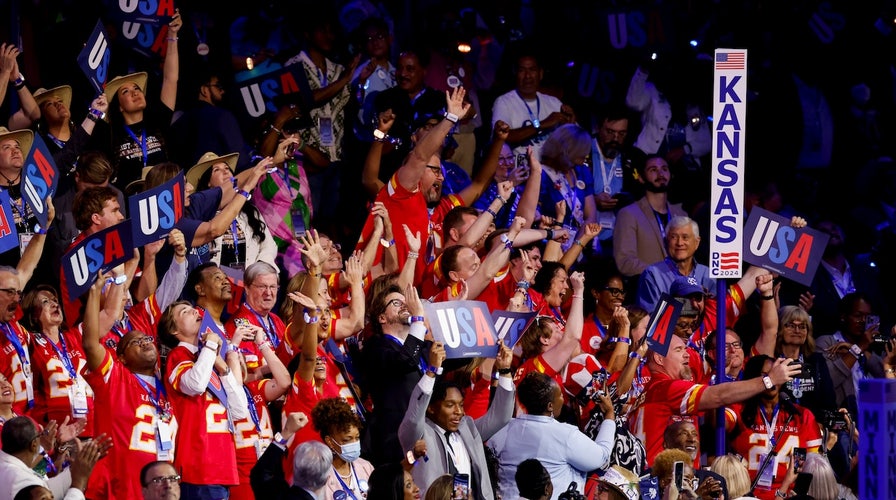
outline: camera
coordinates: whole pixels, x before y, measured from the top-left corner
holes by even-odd
[[[573,481],[570,484],[566,491],[565,491],[558,496],[558,500],[585,500],[585,496],[577,491],[577,482]]]
[[[797,378],[806,379],[814,377],[813,376],[810,364],[804,363],[800,363],[799,361],[793,360],[789,363],[789,366],[797,366],[801,368],[800,373],[795,377]]]
[[[822,422],[827,429],[831,431],[840,431],[848,429],[848,424],[844,415],[838,411],[823,410],[823,417]]]

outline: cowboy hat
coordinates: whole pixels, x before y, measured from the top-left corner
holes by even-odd
[[[141,178],[133,181],[128,184],[125,188],[124,193],[127,195],[135,194],[143,191],[143,186],[145,183],[146,178],[149,172],[152,170],[153,166],[143,166],[141,174]]]
[[[207,152],[200,158],[198,163],[191,167],[186,174],[186,181],[198,189],[198,184],[200,179],[207,170],[217,163],[224,162],[228,165],[231,171],[235,171],[237,161],[239,157],[239,153],[232,153],[220,156],[212,152]]]
[[[111,103],[116,95],[120,87],[126,84],[135,83],[145,94],[148,75],[146,72],[138,72],[122,76],[114,77],[111,81],[107,82],[104,91],[107,101]]]
[[[68,85],[63,85],[49,89],[41,88],[38,89],[32,94],[39,108],[45,102],[51,98],[57,96],[61,99],[66,108],[70,108],[72,96],[72,87]]]
[[[9,139],[13,139],[17,141],[19,145],[24,157],[27,157],[31,150],[34,138],[33,130],[25,129],[10,132],[6,127],[0,127],[0,142]]]

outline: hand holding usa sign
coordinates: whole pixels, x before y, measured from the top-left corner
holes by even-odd
[[[765,268],[778,274],[782,277],[793,280],[810,287],[830,236],[825,233],[806,227],[791,227],[791,220],[755,206],[751,211],[745,229],[744,261]]]
[[[668,351],[683,304],[673,297],[664,293],[660,299],[651,315],[646,334],[647,342],[651,350],[665,357],[668,353]]]

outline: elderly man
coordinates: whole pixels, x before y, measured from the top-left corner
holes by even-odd
[[[710,277],[708,267],[695,261],[694,255],[700,243],[698,224],[687,216],[677,216],[672,218],[666,228],[665,239],[667,256],[663,260],[650,265],[641,273],[638,290],[638,304],[647,311],[652,311],[659,300],[662,293],[667,293],[675,279],[681,276],[692,277],[706,291],[715,290],[716,280]]]
[[[256,498],[310,500],[321,498],[332,468],[332,451],[320,441],[306,441],[298,446],[293,463],[293,483],[289,486],[284,477],[283,460],[286,454],[286,445],[296,432],[308,424],[308,417],[303,412],[293,412],[287,417],[282,433],[276,433],[274,442],[266,449],[251,472],[251,485]]]
[[[155,461],[147,464],[140,470],[140,480],[143,487],[143,500],[178,500],[180,497],[180,477],[172,464],[164,461]]]
[[[634,427],[634,434],[642,440],[647,451],[648,464],[652,465],[654,457],[662,450],[664,429],[672,422],[682,420],[695,422],[700,412],[743,401],[772,387],[785,383],[801,372],[799,367],[790,365],[787,359],[778,359],[764,377],[710,386],[699,384],[692,381],[686,342],[677,334],[672,336],[666,356],[654,351],[648,352],[647,363],[652,377],[644,388],[644,402],[630,421]]]
[[[247,326],[252,325],[262,328],[265,332],[267,340],[275,351],[279,348],[286,331],[285,323],[273,310],[276,304],[279,287],[279,275],[277,269],[265,262],[259,261],[246,268],[244,276],[245,292],[245,300],[224,326],[228,336],[232,337],[237,326]],[[250,379],[257,379],[271,371],[263,364],[263,358],[252,338],[245,338],[239,347],[244,355]]]

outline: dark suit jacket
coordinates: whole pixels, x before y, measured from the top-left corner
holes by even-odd
[[[421,369],[421,362],[429,348],[429,342],[423,342],[410,334],[403,345],[384,335],[374,335],[365,342],[362,351],[363,366],[365,383],[373,404],[373,410],[370,423],[371,447],[367,454],[374,465],[401,461],[406,451],[402,449],[397,436],[398,429],[407,408],[411,394],[423,373]]]

